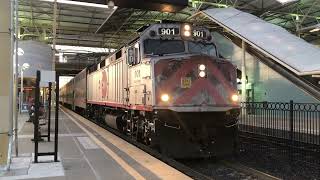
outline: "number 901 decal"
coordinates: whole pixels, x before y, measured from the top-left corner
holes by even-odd
[[[179,35],[180,31],[179,33],[179,28],[159,28],[158,31],[159,35]]]
[[[197,30],[193,30],[193,36],[196,37],[205,38],[206,36],[206,32],[205,31]]]

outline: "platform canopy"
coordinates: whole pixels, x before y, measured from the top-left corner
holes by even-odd
[[[209,9],[201,12],[211,20],[223,27],[263,53],[282,65],[299,75],[303,75],[320,74],[320,48],[317,47],[294,35],[281,27],[267,22],[251,14],[232,8],[216,8],[214,9]]]

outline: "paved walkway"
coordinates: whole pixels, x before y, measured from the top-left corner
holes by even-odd
[[[61,109],[59,117],[59,156],[60,162],[54,163],[52,156],[39,157],[40,163],[33,163],[32,153],[34,145],[30,140],[33,136],[33,124],[29,123],[22,123],[24,127],[20,130],[19,137],[19,157],[13,158],[10,171],[5,172],[0,176],[0,180],[5,179],[34,179],[57,180],[88,180],[95,179],[99,180],[106,179],[182,179],[190,179],[189,177],[176,170],[125,141],[82,117],[66,109]],[[46,152],[53,151],[54,142],[47,142],[45,137],[45,141],[39,144],[39,152]],[[54,134],[54,117],[52,117],[52,134]],[[44,126],[41,131],[44,133],[48,131]],[[19,120],[24,122],[27,118],[23,117]],[[52,140],[55,138],[52,136]]]

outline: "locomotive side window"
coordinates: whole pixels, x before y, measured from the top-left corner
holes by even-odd
[[[129,47],[127,51],[127,56],[128,60],[127,60],[129,65],[135,65],[140,63],[140,59],[139,46],[134,46],[136,47]]]
[[[122,54],[122,51],[121,50],[117,52],[116,55],[116,59],[117,59],[121,58]]]
[[[135,64],[139,64],[140,62],[140,58],[139,47],[139,43],[138,45],[136,44],[134,48],[134,56]]]
[[[128,63],[129,65],[133,65],[134,63],[134,51],[132,47],[131,47],[127,50],[128,56]]]

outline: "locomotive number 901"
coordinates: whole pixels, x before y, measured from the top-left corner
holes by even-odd
[[[158,31],[159,34],[162,35],[179,35],[179,28],[159,28]]]
[[[193,30],[193,36],[196,37],[205,38],[206,36],[206,32],[199,30]]]

